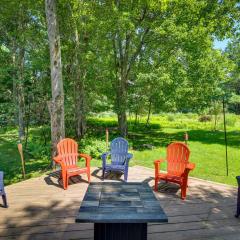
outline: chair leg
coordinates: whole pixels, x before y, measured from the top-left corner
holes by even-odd
[[[155,182],[154,191],[156,191],[157,193],[158,189],[158,178],[155,177]]]
[[[68,186],[68,176],[64,174],[63,177],[63,186],[64,190],[67,190]]]
[[[102,171],[102,177],[104,181],[105,175],[105,168],[103,168]]]
[[[238,218],[240,215],[240,176],[237,177],[238,185],[238,189],[237,204],[237,210],[235,216],[236,217]]]
[[[186,185],[182,185],[181,188],[181,199],[184,200],[186,199],[187,186]]]
[[[8,208],[6,195],[4,195],[6,194],[2,195],[3,205],[5,208]]]
[[[89,184],[90,182],[91,173],[90,175],[90,169],[88,169],[87,174]]]
[[[237,211],[235,215],[235,216],[237,219],[240,215],[240,187],[239,190],[237,202]]]
[[[124,173],[124,181],[126,181],[127,183],[128,175],[128,170],[125,170]]]
[[[237,214],[236,212],[235,216],[237,219],[240,215],[240,204],[239,204],[237,210]]]

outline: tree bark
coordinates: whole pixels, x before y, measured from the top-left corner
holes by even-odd
[[[127,81],[124,75],[122,75],[121,77],[120,75],[119,85],[121,86],[118,86],[117,102],[117,106],[118,124],[119,132],[122,137],[126,137],[127,135],[127,113],[126,115],[127,107],[127,95],[126,82]]]
[[[215,113],[214,116],[214,131],[218,130],[217,129],[217,113]]]
[[[14,103],[16,107],[16,124],[18,125],[18,129],[19,141],[22,143],[25,137],[25,106],[24,85],[24,76],[25,54],[24,44],[25,44],[24,38],[24,34],[17,38],[13,38],[12,41],[12,49],[13,55],[12,59],[14,68],[13,79],[13,93]],[[24,32],[26,23],[24,17],[24,8],[20,2],[18,16],[18,18],[17,32]]]
[[[84,84],[82,81],[80,73],[77,71],[75,86],[75,118],[76,130],[76,134],[78,138],[82,138],[84,135],[86,131],[86,127],[85,106],[85,97]]]
[[[135,113],[135,117],[134,126],[137,126],[138,120],[138,111],[136,109]]]
[[[61,54],[60,43],[60,38],[57,20],[56,5],[56,0],[45,0],[45,7],[47,23],[50,53],[51,78],[52,100],[48,104],[50,114],[51,118],[51,130],[52,156],[55,156],[57,152],[57,148],[56,147],[58,142],[65,137],[64,109],[64,96],[62,74]]]
[[[24,87],[24,83],[23,85],[24,77],[24,56],[25,52],[23,48],[20,48],[19,56],[18,69],[18,79],[16,87],[17,89],[18,110],[18,118],[19,136],[19,140],[22,142],[24,140],[25,134],[25,106]]]
[[[84,135],[86,131],[86,116],[85,118],[86,112],[86,106],[85,95],[84,82],[86,75],[86,70],[82,64],[82,70],[80,67],[80,50],[79,35],[76,23],[75,25],[75,57],[74,62],[75,70],[74,68],[75,78],[75,97],[74,101],[75,105],[75,125],[77,138],[82,138]],[[87,39],[85,42],[85,47],[87,47]]]
[[[150,28],[148,26],[139,37],[139,41],[136,45],[135,51],[131,52],[130,47],[132,40],[132,36],[136,33],[127,30],[123,39],[120,35],[120,29],[117,29],[113,37],[113,47],[114,57],[116,72],[116,103],[116,109],[118,117],[118,126],[120,134],[123,138],[127,136],[127,104],[128,84],[128,80],[129,74],[137,58],[141,52],[145,41],[145,39],[149,32]],[[139,25],[144,19],[146,14],[146,10],[145,8],[139,19]],[[115,2],[117,8],[119,7],[120,1]]]
[[[84,44],[84,47],[81,52],[78,27],[71,4],[69,3],[68,5],[70,13],[72,17],[71,20],[74,26],[73,27],[74,32],[73,33],[74,40],[75,44],[73,49],[74,51],[72,54],[73,58],[72,60],[73,62],[71,70],[72,77],[74,84],[74,103],[75,111],[74,115],[75,127],[76,137],[81,139],[84,135],[86,131],[86,100],[85,87],[84,85],[86,77],[86,66],[82,60],[81,55],[82,54],[87,50],[88,44],[88,38],[86,32],[85,32],[83,37],[82,40]],[[77,9],[75,11],[81,10],[80,9],[80,5],[78,5]],[[81,20],[84,21],[84,19]]]
[[[150,99],[149,104],[148,113],[147,118],[146,125],[149,125],[151,112],[152,105],[152,101]]]
[[[125,50],[123,50],[124,46],[123,42],[118,35],[117,33],[113,42],[114,53],[115,57],[116,77],[116,93],[117,91],[116,100],[117,105],[116,107],[118,118],[118,126],[119,132],[122,137],[126,137],[127,135],[127,113],[126,115],[127,107],[127,87],[128,73],[127,69],[128,63],[128,50],[130,38],[126,36],[125,46]]]

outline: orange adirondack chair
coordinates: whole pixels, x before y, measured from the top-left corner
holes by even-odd
[[[90,162],[91,158],[90,156],[86,154],[82,154],[78,153],[78,144],[74,140],[67,138],[66,138],[62,140],[57,144],[58,155],[52,159],[61,166],[63,183],[63,188],[66,190],[68,187],[68,181],[69,177],[70,177],[84,173],[86,173],[88,177],[88,181],[90,182]],[[85,159],[86,161],[86,166],[85,168],[81,168],[77,166],[77,161],[79,157]]]
[[[160,163],[164,162],[166,160],[162,159],[154,161],[155,167],[155,191],[159,190],[158,189],[158,184],[159,180],[164,180],[167,182],[173,182],[179,184],[181,188],[181,198],[184,200],[186,197],[186,193],[188,185],[188,176],[189,172],[195,168],[195,164],[193,163],[189,163],[189,158],[190,152],[189,148],[185,144],[178,142],[168,145],[167,150],[167,159],[166,157],[167,165],[167,173],[161,173],[160,170]]]

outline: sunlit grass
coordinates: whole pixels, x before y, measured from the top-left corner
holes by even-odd
[[[199,122],[199,117],[195,114],[166,114],[152,116],[150,125],[146,127],[146,117],[141,117],[137,125],[134,124],[134,119],[129,118],[129,132],[128,139],[130,146],[130,150],[134,156],[130,163],[130,166],[139,165],[154,169],[153,161],[157,159],[165,157],[167,145],[173,141],[183,141],[183,135],[187,131],[189,135],[189,147],[191,151],[190,161],[196,163],[196,169],[191,172],[191,176],[213,181],[234,185],[236,185],[236,181],[235,177],[240,174],[240,121],[239,116],[231,114],[227,114],[228,144],[229,176],[226,175],[225,145],[222,118],[218,118],[217,128],[215,132],[214,127],[214,122]],[[117,120],[115,115],[105,117],[92,117],[88,119],[88,132],[83,140],[79,144],[79,151],[90,154],[95,157],[91,162],[91,166],[101,166],[100,154],[106,150],[105,145],[105,129],[109,128],[110,140],[118,136],[117,131]],[[48,126],[44,129],[47,137],[46,144],[42,135],[44,127],[30,128],[28,151],[29,154],[25,153],[27,178],[38,176],[48,171],[51,171],[50,146],[50,130]],[[5,183],[8,184],[14,183],[22,180],[21,163],[17,147],[17,132],[15,128],[0,129],[0,170],[5,171]],[[78,166],[84,166],[84,161],[80,161]],[[73,137],[70,132],[67,136]],[[166,165],[161,168],[165,169]]]

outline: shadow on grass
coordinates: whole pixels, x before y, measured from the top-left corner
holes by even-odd
[[[17,146],[17,143],[13,142],[10,140],[6,140],[1,137],[0,138],[0,170],[4,171],[4,181],[6,185],[17,182],[23,180],[22,175],[22,170],[21,161]],[[31,178],[34,174],[40,175],[42,171],[43,172],[50,169],[50,162],[46,159],[40,159],[42,158],[36,159],[32,158],[29,154],[25,153],[24,152],[25,162],[26,179]]]
[[[174,141],[184,141],[184,135],[186,131],[179,129],[174,130],[170,133],[161,128],[160,125],[155,124],[151,124],[147,127],[143,124],[136,127],[133,126],[129,127],[128,135],[128,139],[131,147],[135,150],[146,150],[146,148],[157,147],[165,147],[169,144]],[[216,144],[225,145],[225,137],[223,131],[214,131],[208,130],[199,129],[195,130],[188,130],[189,140],[191,142],[200,142],[204,144]],[[105,132],[106,128],[98,124],[94,125],[93,124],[89,127],[88,131],[88,135],[105,141]],[[227,131],[228,146],[235,147],[240,147],[240,132],[236,131]],[[118,131],[116,126],[112,127],[108,127],[110,140],[114,139],[114,138],[119,136]]]
[[[163,131],[148,131],[144,132],[129,132],[129,136],[128,137],[129,139],[132,143],[133,148],[138,149],[136,150],[141,150],[141,146],[145,144],[150,144],[156,147],[165,147],[169,144],[174,141],[184,141],[184,137],[185,131],[177,131],[174,133],[167,133]],[[224,132],[219,131],[199,130],[188,130],[189,140],[191,142],[200,142],[204,144],[216,144],[225,145],[225,141]],[[235,147],[237,147],[236,148],[240,146],[240,140],[239,133],[235,131],[231,131],[227,133],[228,142],[228,146]]]

